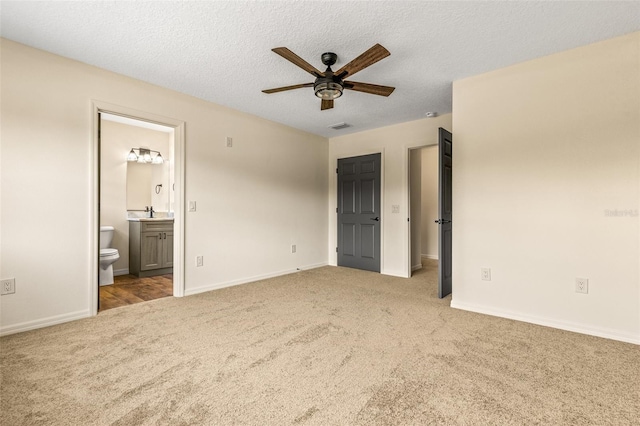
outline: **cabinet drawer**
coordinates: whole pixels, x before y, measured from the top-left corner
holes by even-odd
[[[173,221],[146,221],[141,223],[141,232],[160,231],[173,231]]]

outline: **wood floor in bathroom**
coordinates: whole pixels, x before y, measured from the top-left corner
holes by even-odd
[[[100,286],[99,290],[100,296],[100,306],[99,311],[103,311],[109,309],[133,304],[165,297],[171,296],[173,292],[173,283],[172,274],[140,278],[133,275],[114,276],[114,285]]]

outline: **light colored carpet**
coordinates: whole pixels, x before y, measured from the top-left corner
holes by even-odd
[[[106,311],[97,317],[1,338],[1,374],[0,419],[2,425],[276,425],[297,424],[320,425],[590,425],[640,425],[640,349],[634,345],[451,309],[448,300],[436,299],[436,262],[425,260],[426,267],[407,280],[344,268],[326,267],[180,299],[168,298]]]

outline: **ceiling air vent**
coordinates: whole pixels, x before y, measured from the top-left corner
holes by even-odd
[[[335,130],[338,130],[350,127],[352,126],[344,122],[342,122],[340,123],[335,124],[328,126],[328,127]]]

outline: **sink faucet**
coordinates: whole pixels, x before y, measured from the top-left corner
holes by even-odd
[[[153,206],[151,206],[149,212],[150,213],[149,217],[152,218],[153,218],[154,210],[153,211]]]

